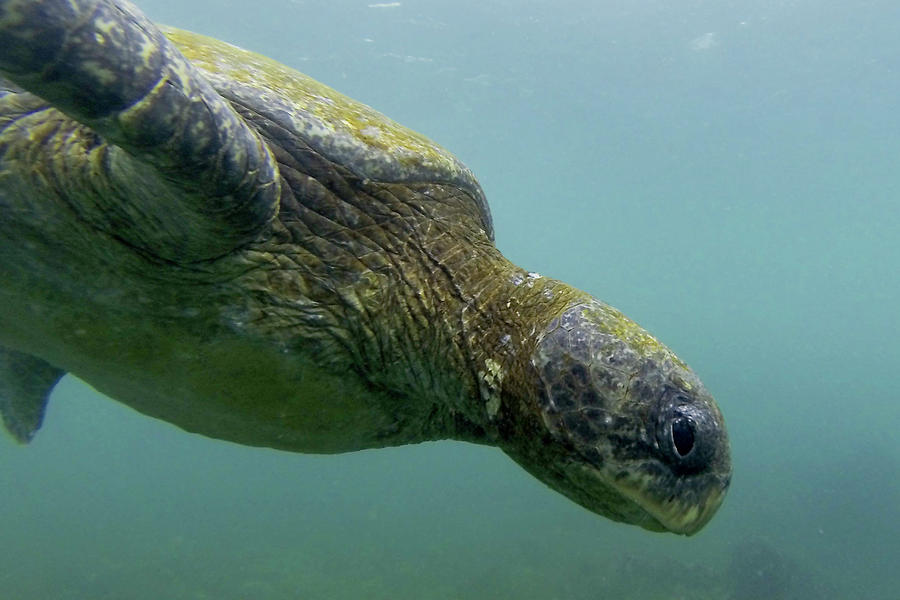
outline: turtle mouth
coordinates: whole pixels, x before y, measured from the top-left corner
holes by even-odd
[[[687,489],[677,490],[668,496],[661,496],[650,492],[659,482],[652,477],[634,473],[621,480],[616,482],[615,486],[624,497],[639,508],[647,517],[643,520],[637,520],[634,524],[653,531],[665,531],[689,536],[697,533],[709,522],[722,503],[729,485],[730,477],[711,475],[703,477],[704,482],[678,482],[682,483],[694,483]],[[704,491],[699,493],[698,488]]]
[[[627,523],[653,532],[667,532],[689,536],[696,534],[710,521],[723,501],[729,484],[730,473],[707,473],[699,476],[671,477],[656,475],[643,471],[619,467],[613,471],[594,465],[569,463],[558,483],[547,481],[550,485],[591,511],[616,521]]]

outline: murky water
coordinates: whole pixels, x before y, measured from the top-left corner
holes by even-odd
[[[284,454],[204,439],[134,413],[69,378],[54,393],[45,425],[28,448],[0,436],[0,598],[7,599],[450,599],[892,599],[900,597],[900,397],[896,377],[900,356],[900,120],[895,109],[900,92],[900,5],[894,2],[631,2],[486,0],[482,2],[301,0],[144,2],[140,5],[156,20],[206,33],[277,58],[433,138],[462,158],[478,175],[491,202],[500,250],[527,269],[565,280],[613,304],[656,334],[691,364],[719,400],[733,440],[734,483],[724,506],[707,528],[693,539],[654,534],[598,518],[544,487],[498,451],[451,442],[327,457]]]

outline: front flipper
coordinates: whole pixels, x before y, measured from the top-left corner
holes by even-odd
[[[190,262],[219,257],[254,239],[277,214],[280,196],[279,169],[265,142],[213,88],[207,80],[139,10],[128,2],[111,0],[0,0],[0,73],[88,128],[96,135],[72,135],[75,129],[51,116],[30,124],[22,134],[33,145],[15,156],[19,162],[49,148],[49,157],[41,155],[37,164],[22,167],[27,172],[40,171],[42,180],[50,178],[53,190],[89,216],[90,222],[112,212],[103,228],[129,244],[171,261]],[[26,99],[26,115],[42,108]],[[105,152],[107,142],[128,153]],[[88,175],[80,187],[70,181]]]
[[[19,443],[28,443],[40,427],[43,419],[47,400],[56,383],[61,379],[65,372],[36,357],[26,354],[0,347],[0,413],[6,428]]]

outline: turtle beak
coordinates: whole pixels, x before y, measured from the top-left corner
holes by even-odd
[[[615,472],[587,464],[570,463],[563,476],[550,480],[544,478],[545,482],[591,511],[616,521],[632,524],[653,532],[669,532],[689,536],[696,534],[710,521],[724,500],[730,481],[730,470],[723,474],[708,473],[672,479],[654,474],[642,474],[640,470],[624,472],[620,470]]]
[[[652,531],[665,531],[690,536],[700,531],[712,518],[724,500],[730,481],[730,474],[725,477],[715,477],[717,481],[704,483],[708,488],[705,494],[674,494],[662,500],[655,499],[647,495],[647,482],[641,482],[636,485],[632,482],[624,483],[620,482],[617,487],[625,497],[643,510],[647,516],[647,520],[637,520],[635,524]]]

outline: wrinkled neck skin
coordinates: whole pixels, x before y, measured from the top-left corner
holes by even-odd
[[[527,272],[505,260],[473,217],[468,194],[447,184],[392,184],[362,181],[332,165],[322,166],[318,157],[306,156],[307,165],[294,164],[292,158],[277,152],[289,188],[305,199],[303,204],[285,200],[272,236],[249,253],[259,266],[242,278],[241,286],[259,292],[255,304],[232,317],[235,324],[283,345],[286,350],[304,353],[335,373],[355,373],[374,392],[370,401],[381,404],[381,412],[396,416],[393,430],[379,435],[379,445],[398,445],[444,438],[503,446],[504,430],[521,428],[522,414],[533,415],[537,425],[536,376],[532,359],[538,336],[552,319],[573,304],[588,298],[584,293],[562,283]],[[318,173],[314,181],[301,174],[301,169]],[[321,181],[331,182],[328,192],[321,188]]]

